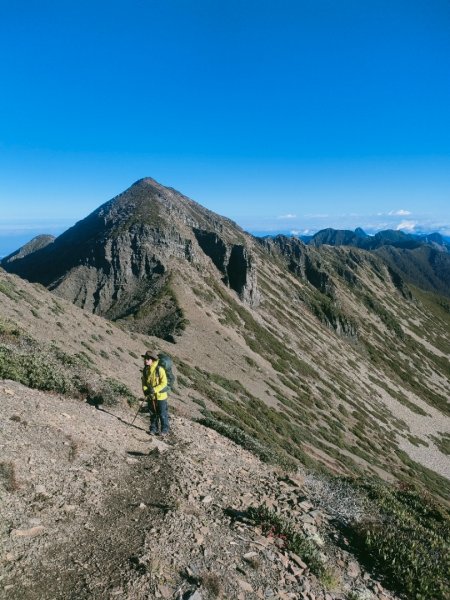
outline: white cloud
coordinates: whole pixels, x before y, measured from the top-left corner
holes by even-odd
[[[395,210],[393,210],[388,213],[389,216],[407,216],[411,215],[411,212],[407,210],[402,209],[394,211]]]
[[[315,230],[307,229],[303,229],[305,230],[292,230],[291,229],[290,234],[295,236],[304,235],[309,235],[313,233],[314,233]]]
[[[399,231],[413,231],[415,230],[418,223],[415,221],[402,221],[401,223],[397,225],[396,230]]]
[[[285,219],[293,219],[297,218],[297,215],[291,214],[287,214],[285,215],[281,215],[276,218],[280,220]]]

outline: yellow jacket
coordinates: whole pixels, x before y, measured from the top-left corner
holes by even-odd
[[[162,366],[159,366],[159,361],[153,361],[150,367],[144,367],[142,377],[142,386],[144,394],[151,397],[151,399],[160,400],[166,400],[168,396],[167,390],[168,388],[168,383],[166,371]],[[149,393],[151,388],[153,389],[153,394]]]

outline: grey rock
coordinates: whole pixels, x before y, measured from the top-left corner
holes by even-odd
[[[200,591],[198,590],[197,590],[190,596],[189,596],[188,600],[203,600],[203,597]]]
[[[351,561],[348,565],[347,570],[347,574],[352,578],[357,578],[360,574],[360,569],[359,565],[355,561]]]

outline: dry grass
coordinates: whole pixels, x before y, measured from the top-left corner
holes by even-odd
[[[17,479],[16,474],[15,466],[13,462],[9,461],[10,462],[0,462],[0,481],[2,481],[6,491],[10,492],[14,492],[19,490],[20,486]]]
[[[67,440],[65,444],[69,445],[69,449],[68,458],[69,462],[75,462],[73,461],[77,458],[79,451],[79,445],[77,441],[71,436],[67,436]]]
[[[201,580],[202,585],[213,597],[217,598],[221,596],[222,592],[222,585],[220,580],[218,576],[214,573],[206,573],[202,575]]]

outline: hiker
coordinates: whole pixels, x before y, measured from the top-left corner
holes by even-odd
[[[169,432],[169,425],[168,404],[167,400],[168,394],[168,381],[166,371],[163,366],[159,364],[159,360],[155,353],[151,351],[147,351],[142,357],[144,358],[144,366],[142,374],[142,386],[144,394],[147,398],[150,415],[150,435],[167,435]]]

